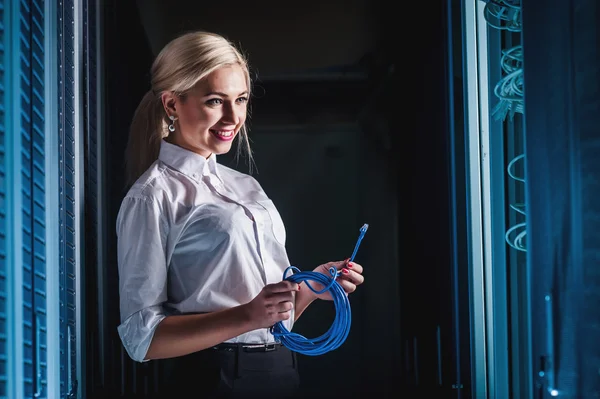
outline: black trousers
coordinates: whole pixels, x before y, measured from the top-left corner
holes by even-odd
[[[296,354],[283,346],[253,348],[242,344],[222,344],[216,347],[208,349],[172,360],[172,367],[165,385],[162,390],[160,398],[177,399],[191,398],[196,399],[220,399],[255,398],[268,399],[272,398],[283,399],[299,397],[299,379]]]

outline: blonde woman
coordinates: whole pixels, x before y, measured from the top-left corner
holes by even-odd
[[[282,280],[283,272],[289,265],[285,244],[285,228],[277,209],[254,178],[217,163],[216,155],[229,152],[235,140],[251,154],[245,123],[251,91],[251,83],[247,61],[231,42],[219,35],[207,32],[193,32],[182,35],[167,44],[154,61],[151,72],[151,89],[143,98],[132,120],[127,152],[128,192],[122,202],[117,221],[119,283],[121,322],[117,330],[130,357],[139,362],[176,357],[177,366],[164,397],[175,398],[184,397],[180,392],[191,392],[192,397],[292,397],[298,394],[299,381],[295,354],[275,341],[268,328],[280,321],[291,331],[294,322],[317,296],[306,287]],[[360,265],[344,260],[319,266],[314,270],[326,274],[331,266],[343,271],[338,281],[348,294],[364,281]],[[321,299],[332,299],[324,293]]]

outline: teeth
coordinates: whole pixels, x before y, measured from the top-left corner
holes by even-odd
[[[233,132],[234,131],[218,131],[214,130],[215,133],[219,135],[224,137],[228,137],[232,136]]]

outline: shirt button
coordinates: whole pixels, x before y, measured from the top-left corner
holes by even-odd
[[[199,178],[198,177],[198,174],[195,173],[191,176],[195,179]]]

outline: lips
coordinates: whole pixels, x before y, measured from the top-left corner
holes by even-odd
[[[233,130],[221,130],[209,129],[210,133],[219,140],[222,141],[231,141],[235,136],[235,131]]]

